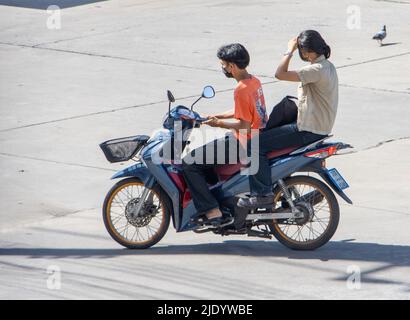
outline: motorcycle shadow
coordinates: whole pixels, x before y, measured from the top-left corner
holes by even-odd
[[[297,251],[288,249],[278,242],[266,241],[227,240],[222,243],[217,243],[186,245],[173,245],[161,247],[154,247],[147,251],[137,252],[137,254],[148,255],[198,254],[211,255],[228,255],[258,257],[283,257],[298,260],[304,260],[304,259],[325,261],[336,260],[378,262],[392,264],[399,266],[410,266],[410,246],[372,243],[361,243],[351,239],[342,241],[331,241],[324,246],[313,251]]]
[[[401,245],[354,242],[354,239],[339,241],[331,241],[324,246],[314,251],[294,251],[287,248],[278,242],[259,240],[250,241],[242,240],[227,240],[221,243],[209,243],[182,245],[161,245],[144,250],[115,249],[95,248],[91,249],[83,248],[0,248],[0,256],[24,256],[28,258],[47,258],[51,257],[58,258],[107,258],[117,256],[131,256],[140,255],[144,256],[165,255],[226,255],[254,257],[282,257],[297,260],[319,260],[324,261],[339,260],[388,263],[392,266],[410,266],[410,246]]]

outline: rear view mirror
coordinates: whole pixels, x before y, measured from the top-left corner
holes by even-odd
[[[213,87],[211,86],[206,86],[203,90],[202,97],[207,98],[213,98],[215,96],[215,92]]]
[[[168,90],[167,93],[168,101],[171,103],[175,102],[175,99],[172,93],[170,93],[172,92]]]

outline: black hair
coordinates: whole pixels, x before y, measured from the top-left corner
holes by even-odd
[[[225,45],[219,48],[217,54],[218,58],[227,62],[233,63],[237,65],[239,69],[244,69],[248,66],[250,61],[250,57],[248,52],[244,46],[238,43],[232,43],[234,44]]]
[[[307,60],[302,56],[301,52],[301,48],[310,52],[314,52],[320,55],[324,55],[327,60],[330,57],[331,51],[330,47],[326,43],[320,34],[320,33],[314,30],[305,30],[300,33],[298,37],[298,46],[300,58],[305,61]]]

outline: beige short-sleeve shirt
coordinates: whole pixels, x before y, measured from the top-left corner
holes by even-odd
[[[311,64],[304,67],[297,71],[299,77],[301,82],[298,88],[298,111],[297,126],[300,131],[308,131],[313,133],[326,135],[331,132],[335,121],[338,103],[338,78],[336,70],[333,64],[326,59],[322,54]]]

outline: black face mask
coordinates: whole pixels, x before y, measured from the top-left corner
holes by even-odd
[[[223,66],[222,69],[222,70],[224,74],[227,78],[233,78],[233,77],[232,73],[231,73],[227,71],[226,70]]]

